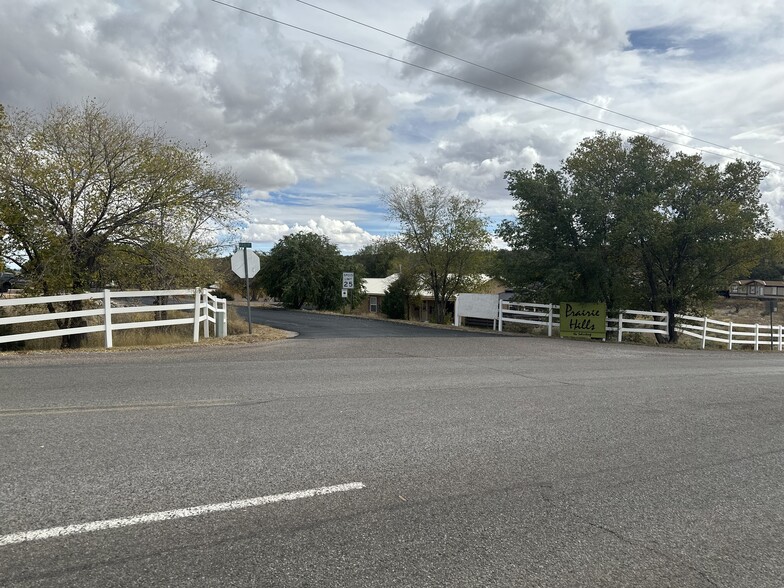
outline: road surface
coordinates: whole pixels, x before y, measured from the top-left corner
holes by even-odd
[[[262,345],[0,357],[0,586],[395,586],[574,586],[781,587],[784,570],[782,539],[784,535],[784,355],[771,353],[686,351],[554,339],[439,335],[428,337],[296,338]]]

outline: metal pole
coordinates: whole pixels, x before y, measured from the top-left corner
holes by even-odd
[[[251,312],[250,301],[249,284],[248,269],[247,252],[247,248],[243,248],[244,270],[245,275],[246,295],[247,310],[248,330],[249,334],[252,334]]]

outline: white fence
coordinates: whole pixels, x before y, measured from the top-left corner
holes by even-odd
[[[784,326],[725,322],[703,317],[695,317],[684,315],[675,315],[677,332],[700,340],[703,350],[709,341],[725,344],[729,350],[735,346],[748,345],[757,350],[762,348],[784,349]],[[553,304],[539,304],[499,300],[498,308],[498,330],[502,331],[505,323],[521,324],[546,328],[548,336],[552,336],[554,330],[560,328],[559,305]],[[669,322],[667,313],[636,310],[625,310],[620,312],[618,318],[607,318],[607,333],[617,333],[617,341],[622,342],[625,334],[638,333],[668,335]]]
[[[701,340],[701,346],[704,350],[707,341],[711,341],[726,344],[728,349],[733,349],[734,346],[747,345],[753,346],[754,350],[759,350],[761,346],[772,348],[782,351],[784,342],[784,327],[780,325],[767,325],[726,322],[703,317],[694,317],[675,315],[678,322],[676,328],[682,334]]]
[[[210,336],[210,325],[213,325],[213,333],[220,338],[227,334],[227,301],[215,297],[205,289],[197,289],[113,292],[107,289],[103,292],[41,297],[0,299],[0,308],[25,306],[30,307],[78,301],[89,301],[86,309],[75,311],[49,312],[0,317],[0,325],[17,325],[79,317],[99,317],[99,323],[87,326],[26,332],[0,336],[0,343],[14,342],[76,334],[103,332],[105,348],[113,347],[113,332],[126,329],[136,329],[174,325],[193,324],[193,342],[199,342],[200,333],[206,338]],[[185,311],[193,314],[187,317],[133,322],[115,322],[113,318],[124,314],[135,313],[161,313],[165,311]],[[145,299],[162,297],[188,298],[187,302],[176,301],[168,304],[156,304],[126,305],[122,303],[128,299]]]

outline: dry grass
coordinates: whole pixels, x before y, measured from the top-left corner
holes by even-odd
[[[113,331],[113,348],[128,349],[171,347],[193,345],[193,324],[185,324]],[[225,345],[255,343],[285,339],[290,335],[286,332],[261,325],[253,325],[253,333],[248,333],[247,321],[239,317],[234,307],[228,305],[228,337],[216,338],[211,326],[211,337],[204,339],[203,334],[203,326],[200,326],[200,340],[198,345]],[[53,336],[42,339],[24,341],[24,347],[16,352],[21,353],[60,350],[60,336]],[[43,320],[19,325],[13,332],[37,332],[58,329],[54,320]],[[82,348],[86,350],[104,350],[104,332],[88,333]],[[17,316],[47,313],[46,308],[42,306],[34,307],[9,307],[5,309],[6,316]],[[154,313],[130,313],[116,316],[115,323],[139,322],[152,320]],[[192,317],[192,313],[185,311],[167,311],[167,319]],[[87,317],[88,324],[102,324],[102,317]]]

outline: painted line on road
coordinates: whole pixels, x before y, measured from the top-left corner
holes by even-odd
[[[222,512],[248,508],[286,501],[290,501],[335,493],[363,489],[365,485],[359,482],[348,483],[305,490],[220,503],[197,506],[180,509],[156,512],[122,518],[118,518],[37,530],[21,532],[0,536],[0,547],[8,545],[118,528],[154,522],[165,521],[197,516],[217,512]]]

